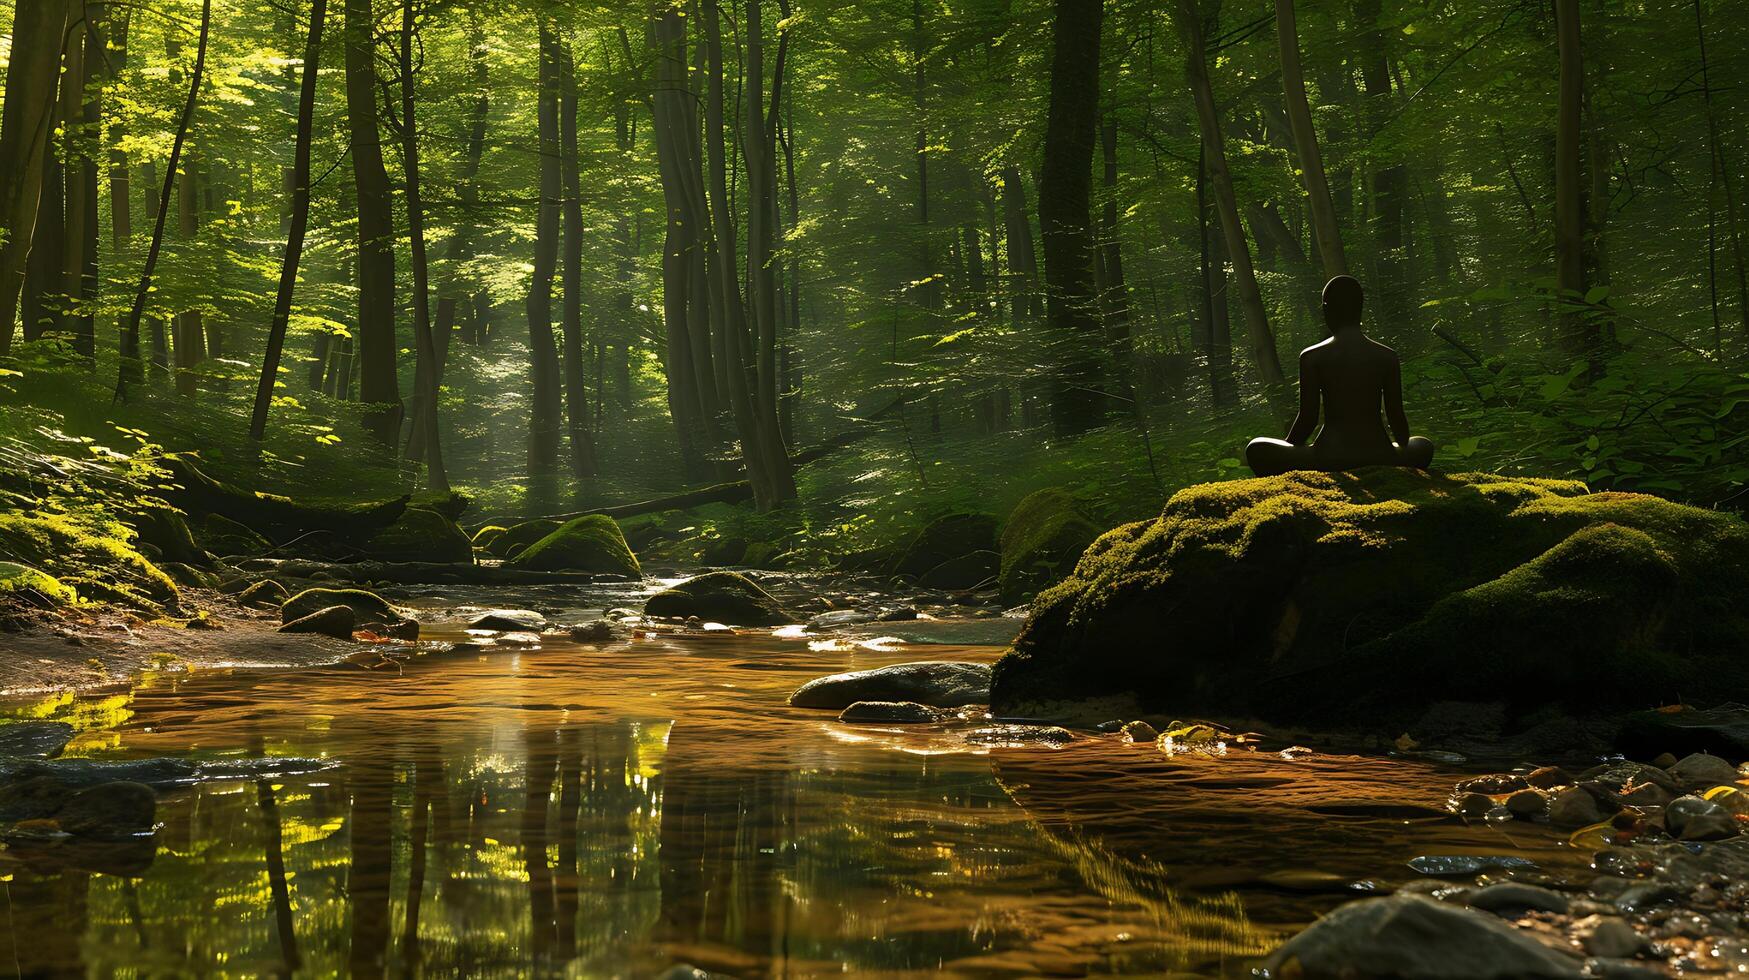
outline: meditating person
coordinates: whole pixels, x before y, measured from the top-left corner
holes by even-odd
[[[1361,328],[1364,292],[1358,280],[1345,275],[1332,278],[1322,292],[1322,310],[1332,336],[1300,353],[1300,407],[1286,439],[1256,438],[1246,448],[1246,462],[1257,476],[1271,476],[1299,469],[1334,471],[1373,465],[1397,465],[1425,469],[1430,465],[1436,447],[1429,439],[1411,434],[1402,403],[1399,358],[1394,350],[1369,338]],[[1324,423],[1313,442],[1322,403]]]

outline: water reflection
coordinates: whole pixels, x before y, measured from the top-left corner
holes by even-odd
[[[1287,928],[1334,904],[1338,897],[1269,887],[1268,872],[1323,864],[1342,875],[1394,866],[1420,843],[1485,847],[1465,830],[1335,821],[1316,808],[1395,779],[1396,793],[1429,798],[1445,776],[1371,769],[1377,785],[1281,774],[1290,763],[1255,761],[1200,772],[1115,743],[950,752],[955,740],[941,733],[844,729],[821,714],[782,708],[782,697],[802,679],[828,671],[916,657],[916,652],[817,651],[792,640],[643,641],[605,651],[570,646],[428,658],[393,674],[350,667],[296,674],[242,673],[154,679],[134,690],[128,714],[86,745],[109,758],[174,753],[209,759],[267,754],[333,758],[338,768],[301,776],[206,783],[163,797],[155,856],[136,878],[8,864],[0,968],[9,952],[19,975],[108,975],[649,976],[679,962],[739,976],[1213,972],[1237,970]],[[945,658],[992,657],[989,647],[939,650]]]

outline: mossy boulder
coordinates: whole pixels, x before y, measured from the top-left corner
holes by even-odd
[[[286,621],[277,632],[293,634],[313,634],[351,640],[358,625],[358,617],[354,610],[344,605],[335,605],[320,609],[303,616]]]
[[[965,568],[968,559],[982,554],[989,557],[977,563],[980,568],[987,564],[993,568],[998,545],[998,522],[988,514],[958,513],[937,519],[928,524],[912,541],[895,564],[893,572],[921,580],[932,572],[954,562]],[[936,586],[956,589],[974,583],[959,583]],[[966,578],[964,572],[956,578]]]
[[[0,561],[0,599],[16,598],[38,605],[63,605],[77,601],[77,592],[54,577],[35,568],[12,562]]]
[[[270,579],[252,583],[237,595],[237,600],[241,605],[258,608],[274,608],[284,603],[288,594],[286,589],[276,581]]]
[[[1041,594],[1013,648],[996,666],[991,702],[999,713],[1018,713],[1047,702],[1133,696],[1145,709],[1340,727],[1390,728],[1412,721],[1437,701],[1499,702],[1514,721],[1548,705],[1587,715],[1653,706],[1709,691],[1728,701],[1749,682],[1749,607],[1749,525],[1736,517],[1634,493],[1589,493],[1581,483],[1481,474],[1437,475],[1395,467],[1334,474],[1310,472],[1190,487],[1173,496],[1158,519],[1119,527],[1093,543],[1068,579]]]
[[[719,571],[698,576],[652,596],[646,603],[645,612],[648,616],[681,619],[695,616],[703,620],[741,626],[774,626],[794,622],[793,618],[776,599],[745,576],[735,572]]]
[[[152,546],[163,560],[198,567],[208,567],[212,561],[212,556],[195,542],[189,525],[181,512],[165,506],[145,507],[132,521],[136,534],[136,541],[139,546]]]
[[[372,535],[361,548],[369,559],[389,562],[423,562],[471,564],[473,560],[473,543],[452,518],[435,510],[412,506],[405,509],[394,523]]]
[[[289,623],[334,606],[345,606],[353,611],[357,623],[363,625],[390,625],[406,620],[400,611],[376,594],[365,590],[313,588],[304,590],[285,600],[280,607],[282,623]]]
[[[507,562],[510,567],[535,571],[575,571],[638,578],[641,572],[637,559],[628,546],[618,525],[610,518],[599,514],[573,519],[526,547]]]
[[[203,549],[217,555],[232,557],[261,555],[273,547],[271,542],[247,526],[217,514],[206,514],[193,527],[195,538]]]
[[[1028,601],[1041,590],[1067,576],[1082,553],[1101,533],[1070,494],[1060,489],[1044,489],[1027,496],[1013,510],[1004,524],[999,543],[1001,556],[999,584],[1002,600],[1010,605]]]
[[[511,526],[492,538],[487,548],[488,552],[497,557],[506,558],[558,530],[562,526],[560,521],[548,519],[536,519]]]
[[[174,605],[178,598],[177,587],[168,575],[139,552],[129,540],[130,530],[118,526],[88,524],[64,515],[27,516],[21,513],[0,514],[0,557],[37,569],[60,580],[79,579],[104,588],[116,595],[140,595],[154,604]],[[104,598],[94,592],[89,597]]]

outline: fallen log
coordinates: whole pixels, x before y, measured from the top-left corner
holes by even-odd
[[[162,465],[171,472],[175,485],[162,494],[166,500],[191,516],[215,514],[245,526],[278,543],[314,531],[327,531],[346,538],[365,538],[398,520],[410,501],[410,495],[385,501],[354,504],[306,505],[284,496],[247,490],[213,478],[198,468],[188,455],[174,454],[163,457]]]
[[[390,563],[382,562],[333,563],[298,559],[256,559],[242,562],[238,567],[249,572],[282,578],[359,583],[377,582],[404,585],[529,585],[588,584],[628,581],[622,577],[592,573],[559,571],[537,571],[493,565],[423,562]]]

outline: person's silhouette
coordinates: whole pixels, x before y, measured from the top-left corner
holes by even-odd
[[[1344,275],[1331,278],[1322,292],[1323,313],[1332,336],[1300,353],[1300,408],[1286,439],[1256,438],[1246,446],[1246,463],[1258,476],[1271,476],[1298,469],[1342,470],[1372,465],[1397,465],[1426,469],[1431,463],[1435,447],[1429,439],[1411,435],[1401,398],[1400,362],[1394,350],[1369,338],[1361,329],[1364,290],[1355,278]],[[1322,404],[1324,423],[1313,443]]]

